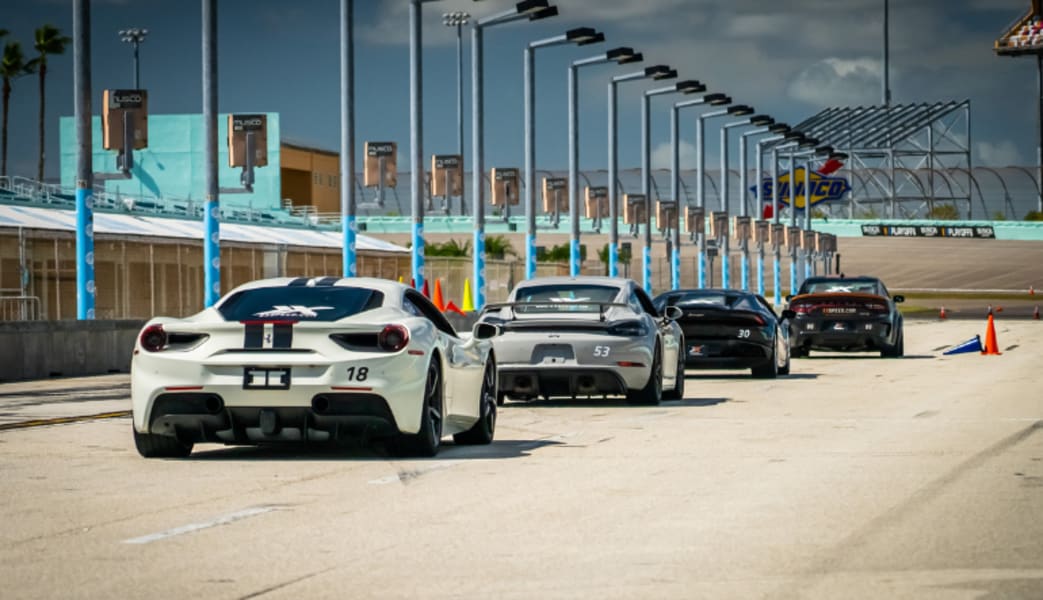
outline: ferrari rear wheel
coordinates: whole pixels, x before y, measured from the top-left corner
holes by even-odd
[[[420,426],[419,431],[415,434],[400,434],[395,448],[398,455],[405,456],[434,457],[440,449],[443,427],[443,416],[444,412],[443,389],[440,367],[437,356],[434,356],[428,370],[425,384]]]
[[[490,359],[485,368],[479,400],[479,419],[470,429],[462,433],[454,434],[453,438],[455,443],[462,445],[483,445],[492,443],[494,435],[497,416],[496,372],[495,363]]]
[[[668,391],[664,390],[662,394],[662,398],[668,400],[678,400],[683,399],[685,382],[685,360],[684,349],[686,346],[682,337],[679,342],[678,351],[678,358],[676,370],[675,383],[674,388]]]
[[[650,372],[649,380],[643,388],[635,390],[628,390],[626,398],[628,404],[658,405],[662,397],[662,367],[661,352],[657,344]]]
[[[785,363],[778,368],[778,375],[789,375],[790,371],[792,354],[791,352],[787,353]],[[776,330],[776,336],[781,338],[781,332]],[[776,350],[778,346],[776,343]]]
[[[132,427],[135,446],[141,456],[147,458],[184,458],[190,455],[193,448],[193,443],[184,443],[173,437],[144,433],[140,433]]]

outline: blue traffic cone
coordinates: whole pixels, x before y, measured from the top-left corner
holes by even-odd
[[[964,353],[970,353],[974,352],[979,353],[983,351],[980,336],[976,335],[974,337],[951,348],[942,353],[945,355],[950,355]]]

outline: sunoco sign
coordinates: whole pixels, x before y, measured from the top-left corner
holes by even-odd
[[[810,201],[811,207],[821,203],[840,200],[852,189],[847,179],[839,177],[829,177],[813,171],[811,177]],[[799,167],[795,172],[796,185],[792,192],[795,209],[805,209],[806,187],[805,169]],[[780,205],[789,206],[791,193],[791,178],[789,173],[779,176],[778,181],[779,197],[777,201]],[[773,183],[771,178],[767,177],[761,181],[764,202],[773,202]],[[754,186],[749,189],[755,194],[758,187]]]

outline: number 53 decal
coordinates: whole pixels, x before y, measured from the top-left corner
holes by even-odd
[[[596,357],[608,357],[610,352],[610,346],[603,346],[599,345],[594,347],[594,351],[593,355]]]

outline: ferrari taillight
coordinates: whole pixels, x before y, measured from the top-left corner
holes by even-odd
[[[397,352],[405,348],[409,340],[409,332],[404,326],[396,324],[389,324],[382,329],[378,336],[378,344],[381,349],[391,352]]]
[[[139,340],[141,347],[149,352],[157,352],[163,349],[167,344],[168,340],[167,335],[161,324],[154,324],[145,328],[140,335]]]

